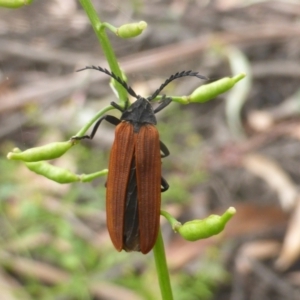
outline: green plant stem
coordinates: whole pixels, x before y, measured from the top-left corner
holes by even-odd
[[[188,97],[189,96],[167,96],[173,99],[171,100],[174,102],[176,102],[182,104],[188,104],[190,103]],[[152,100],[154,101],[161,101],[163,99],[163,95],[159,95],[154,99]]]
[[[172,228],[175,232],[175,229],[183,225],[178,221],[170,214],[167,211],[161,210],[160,213],[163,217],[165,217],[172,227]]]
[[[79,0],[82,6],[90,20],[90,21],[98,39],[102,48],[111,70],[114,73],[122,79],[122,73],[111,45],[106,34],[105,29],[98,16],[90,0]],[[166,260],[163,242],[162,237],[160,230],[159,231],[158,237],[155,245],[153,249],[161,293],[163,300],[173,300],[173,298],[170,281]],[[107,111],[114,108],[110,106],[102,110],[86,125],[77,133],[77,137],[83,135],[94,122]],[[124,106],[127,100],[127,92],[120,84],[116,84],[116,89],[119,96],[120,104]]]
[[[110,42],[106,34],[105,29],[94,8],[90,0],[79,0],[89,19],[97,37],[99,41],[110,68],[113,73],[121,78],[122,78],[122,73],[118,63],[114,52]],[[127,99],[127,91],[118,83],[116,83],[116,89],[118,92],[120,103],[124,106]]]
[[[171,287],[169,274],[167,265],[166,258],[163,241],[162,236],[160,228],[159,230],[158,237],[154,247],[153,250],[155,261],[158,278],[161,292],[162,299],[165,300],[173,300],[173,296]]]
[[[104,169],[104,170],[90,174],[83,174],[79,176],[80,180],[83,182],[90,182],[96,178],[107,175],[108,173],[108,169]]]
[[[107,106],[101,110],[88,122],[79,130],[75,136],[79,137],[83,136],[92,125],[102,116],[108,111],[109,111],[116,108],[112,107],[114,106]]]

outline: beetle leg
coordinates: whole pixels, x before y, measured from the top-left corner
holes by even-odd
[[[73,137],[70,139],[76,140],[89,139],[93,139],[93,138],[95,134],[98,129],[98,128],[103,120],[105,120],[110,123],[116,126],[122,121],[115,117],[110,115],[106,115],[102,117],[96,122],[96,123],[93,128],[91,135],[87,135],[79,137]]]
[[[170,153],[166,145],[161,141],[160,142],[160,149],[162,153],[161,158],[162,158],[166,157],[170,155]]]
[[[111,102],[110,104],[112,104],[110,105],[117,109],[123,113],[124,112],[124,108],[123,108],[115,102]],[[126,108],[125,109],[126,111]]]
[[[156,113],[160,111],[167,106],[172,102],[172,98],[168,97],[167,97],[164,95],[163,95],[161,104],[155,109],[154,108],[154,113]]]
[[[108,122],[116,126],[121,122],[119,119],[113,116],[109,115],[106,115],[104,116],[98,120],[93,128],[92,132],[90,136],[86,136],[86,137],[91,139],[93,138],[95,134],[98,129],[99,126],[104,119]]]
[[[161,183],[162,189],[161,187],[161,192],[164,192],[168,190],[169,189],[169,185],[166,180],[162,177],[161,178]]]

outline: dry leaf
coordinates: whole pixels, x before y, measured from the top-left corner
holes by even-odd
[[[278,195],[281,205],[283,209],[288,211],[294,208],[296,204],[296,199],[298,195],[298,191],[296,186],[290,177],[276,162],[265,156],[254,153],[250,153],[252,154],[245,155],[243,160],[243,164],[246,169],[255,175],[263,179]]]
[[[298,196],[297,201],[297,206],[293,213],[289,223],[287,231],[284,240],[282,250],[278,259],[275,264],[276,267],[281,270],[285,270],[289,267],[299,258],[300,254],[300,196]]]
[[[279,242],[272,240],[265,240],[263,241],[257,241],[245,243],[239,250],[238,255],[236,259],[236,267],[239,273],[248,274],[251,270],[251,264],[249,258],[259,260],[273,258],[278,255],[281,246]]]

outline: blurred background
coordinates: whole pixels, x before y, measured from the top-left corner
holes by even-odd
[[[151,95],[167,77],[179,71],[191,69],[214,79],[246,72],[247,76],[233,90],[205,104],[192,104],[185,106],[174,103],[158,114],[160,137],[172,154],[163,161],[163,175],[171,186],[163,195],[162,207],[181,221],[204,218],[211,214],[220,214],[233,205],[238,211],[222,234],[207,240],[188,242],[172,232],[169,224],[161,220],[174,295],[176,300],[221,299],[239,300],[300,299],[300,204],[299,199],[300,167],[300,1],[209,0],[129,1],[92,1],[101,19],[115,26],[143,20],[149,24],[142,36],[125,41],[108,33],[120,63],[128,78],[129,83],[139,95]],[[116,99],[108,84],[110,78],[97,71],[73,72],[88,65],[108,66],[86,15],[77,0],[34,1],[30,6],[14,10],[0,8],[0,281],[0,300],[103,299],[112,300],[161,299],[152,254],[117,252],[112,246],[105,226],[105,177],[90,183],[58,184],[29,171],[21,162],[7,160],[5,155],[16,146],[23,150],[51,142],[68,140],[98,111]],[[94,172],[107,168],[109,152],[114,136],[114,127],[103,123],[93,141],[84,141],[61,158],[50,162],[80,174]],[[185,78],[174,81],[163,92],[168,95],[189,95],[199,84],[198,78]]]

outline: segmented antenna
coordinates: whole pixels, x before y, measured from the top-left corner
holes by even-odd
[[[193,72],[190,70],[188,71],[177,72],[176,74],[172,75],[162,84],[161,85],[151,96],[147,98],[150,101],[156,98],[163,89],[172,81],[179,78],[187,76],[192,76],[197,77],[201,79],[207,80],[210,79],[206,77],[198,74],[198,72]]]
[[[98,67],[94,66],[87,66],[87,67],[77,70],[76,72],[82,71],[88,69],[92,69],[97,70],[104,73],[108,75],[114,79],[124,87],[130,95],[136,98],[138,98],[138,97],[134,91],[131,87],[127,85],[127,83],[118,76],[117,76],[112,72],[111,72],[108,70],[99,66]]]

